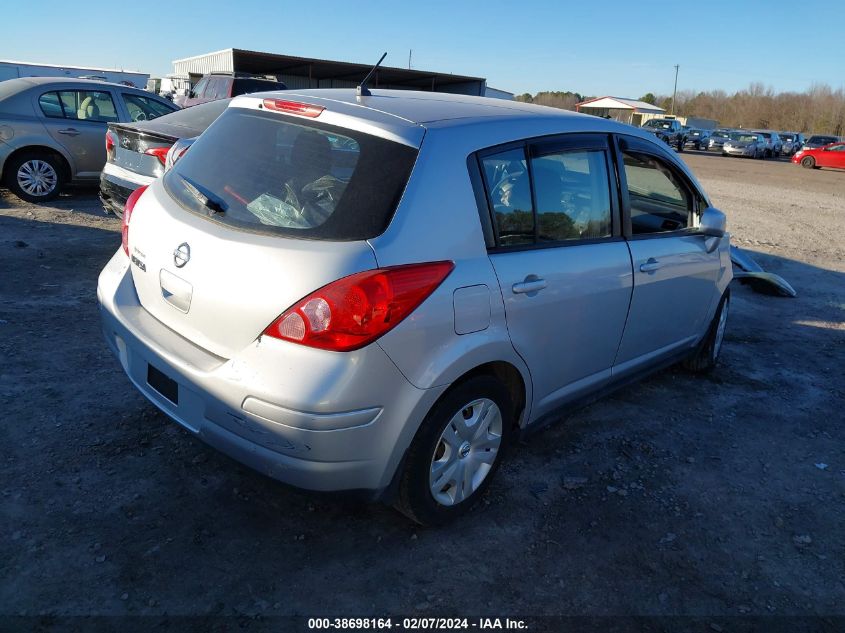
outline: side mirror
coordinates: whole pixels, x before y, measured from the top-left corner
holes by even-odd
[[[699,228],[700,232],[709,237],[715,237],[720,238],[726,233],[726,216],[720,211],[712,207],[708,207],[704,211],[701,217]]]

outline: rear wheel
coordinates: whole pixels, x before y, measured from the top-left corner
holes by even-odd
[[[502,455],[510,440],[514,418],[512,403],[507,390],[498,379],[482,374],[459,384],[446,393],[434,406],[420,427],[410,447],[400,481],[397,509],[422,525],[441,525],[453,520],[467,511],[478,501],[489,484],[501,461]]]
[[[65,181],[63,162],[56,155],[38,152],[28,152],[15,157],[6,165],[6,182],[10,190],[23,200],[35,203],[40,203],[52,200],[58,196]]]
[[[730,294],[727,290],[721,300],[707,333],[693,356],[684,361],[683,366],[691,371],[698,373],[705,373],[710,371],[716,366],[724,338],[730,302]]]
[[[810,156],[802,158],[800,163],[802,167],[810,169],[815,168],[816,164],[815,159]]]

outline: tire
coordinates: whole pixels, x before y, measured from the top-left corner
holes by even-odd
[[[454,520],[472,508],[481,497],[492,479],[510,442],[514,421],[513,405],[507,390],[499,380],[489,375],[478,375],[458,384],[445,393],[432,408],[416,433],[407,454],[400,480],[396,504],[398,510],[421,525],[442,525]]]
[[[811,156],[807,156],[802,158],[800,162],[801,166],[805,168],[811,169],[815,168],[815,159]]]
[[[684,141],[685,140],[682,139],[678,140],[676,145],[678,153],[679,152],[680,153],[684,151]]]
[[[23,200],[34,203],[42,203],[55,199],[61,191],[66,181],[66,175],[64,163],[57,155],[41,152],[27,152],[18,155],[8,162],[5,168],[5,174],[6,184],[13,193]]]
[[[690,371],[697,373],[706,373],[712,370],[717,364],[723,341],[730,305],[730,292],[728,289],[721,299],[715,315],[704,338],[692,356],[683,362],[684,367]]]

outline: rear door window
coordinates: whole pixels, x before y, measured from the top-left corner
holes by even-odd
[[[605,151],[574,149],[556,151],[533,158],[531,162],[536,201],[538,224],[538,240],[551,242],[609,237],[612,231],[611,206],[608,185],[609,181]]]
[[[230,79],[225,77],[213,77],[208,80],[208,84],[204,93],[204,98],[212,100],[216,100],[226,98],[228,97]]]
[[[190,91],[189,98],[198,98],[202,96],[203,92],[206,88],[209,80],[204,78],[199,81]]]
[[[313,239],[340,240],[360,240],[375,237],[386,229],[409,177],[417,153],[416,149],[377,137],[299,117],[230,106],[165,176],[164,184],[171,196],[187,210],[234,228]]]
[[[105,91],[67,90],[44,93],[39,99],[39,104],[44,115],[51,118],[63,118],[82,121],[86,120],[98,122],[114,122],[119,120],[111,94]]]
[[[506,247],[534,245],[541,246],[608,238],[613,236],[613,207],[610,194],[609,164],[606,139],[596,135],[573,135],[550,141],[545,141],[497,152],[483,153],[480,162],[488,205],[491,212],[495,234],[495,246]]]

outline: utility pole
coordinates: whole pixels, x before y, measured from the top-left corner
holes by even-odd
[[[412,49],[409,49],[408,66],[409,71],[411,69],[411,65]]]
[[[673,94],[672,101],[671,110],[671,114],[674,115],[675,111],[675,102],[677,90],[677,81],[679,66],[678,64],[674,65],[675,71],[675,78]]]

